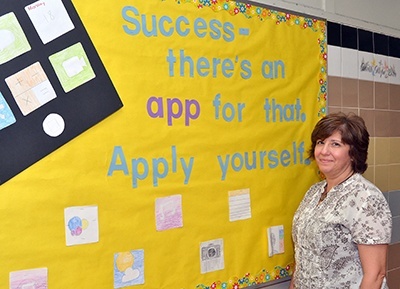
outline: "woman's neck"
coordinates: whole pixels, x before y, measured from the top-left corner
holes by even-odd
[[[354,170],[350,170],[345,172],[335,177],[330,177],[332,178],[326,177],[327,184],[326,187],[326,191],[329,192],[332,188],[345,181],[349,178],[354,174]]]

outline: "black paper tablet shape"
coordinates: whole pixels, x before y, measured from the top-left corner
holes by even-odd
[[[12,23],[0,22],[0,32],[7,36],[8,44],[0,50],[0,85],[0,117],[7,118],[0,121],[0,184],[2,184],[44,157],[87,130],[121,108],[123,105],[112,82],[71,1],[67,0],[50,0],[32,1],[23,0],[19,1],[4,1],[0,7],[0,19],[12,18]],[[15,42],[19,39],[25,40],[21,43]]]

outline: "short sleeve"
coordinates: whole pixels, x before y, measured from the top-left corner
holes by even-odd
[[[392,219],[390,210],[385,198],[381,195],[375,195],[374,194],[366,196],[360,198],[356,198],[350,201],[350,205],[355,215],[351,218],[350,230],[352,235],[352,241],[358,244],[372,245],[375,244],[387,244],[391,242]]]

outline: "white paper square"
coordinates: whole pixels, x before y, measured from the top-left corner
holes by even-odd
[[[239,190],[231,191],[228,192],[229,198],[229,219],[231,222],[234,221],[247,219],[251,218],[251,214],[250,193],[250,189],[243,189]]]
[[[25,9],[40,37],[43,43],[45,44],[57,38],[71,30],[75,28],[72,22],[66,9],[61,0],[39,0],[25,7]]]
[[[99,239],[98,216],[98,206],[83,206],[81,207],[69,207],[64,210],[65,219],[65,223],[66,245],[68,246],[99,242],[98,241]]]
[[[210,272],[224,269],[224,250],[223,239],[218,239],[214,240],[208,241],[200,243],[200,254],[201,272],[202,274]]]

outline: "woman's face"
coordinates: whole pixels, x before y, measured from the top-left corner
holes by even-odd
[[[328,178],[346,177],[352,172],[352,168],[351,159],[349,155],[350,146],[342,142],[341,132],[334,132],[331,136],[323,140],[317,140],[316,145],[314,151],[314,156],[318,166],[321,172]]]

